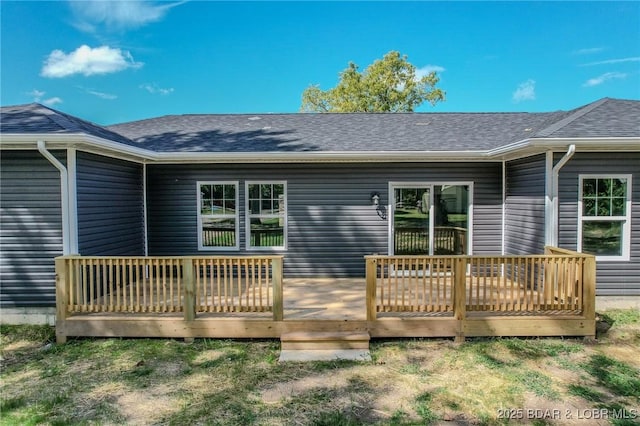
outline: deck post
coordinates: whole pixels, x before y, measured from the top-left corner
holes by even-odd
[[[454,261],[453,292],[452,296],[453,304],[454,317],[457,321],[457,329],[455,339],[454,338],[455,343],[463,343],[465,340],[464,329],[464,325],[466,317],[466,276],[468,259],[464,256],[459,256]]]
[[[545,262],[544,279],[544,293],[543,293],[545,308],[551,309],[559,303],[560,298],[559,291],[560,281],[562,274],[560,263],[560,258],[556,257],[547,258]],[[575,252],[571,252],[557,248],[558,247],[545,246],[544,253],[551,256],[556,255],[573,255],[578,254]]]
[[[68,307],[68,285],[67,280],[69,275],[67,272],[67,257],[57,257],[55,261],[56,299],[56,344],[64,344],[67,340],[67,336],[65,332],[65,322],[67,317]]]
[[[191,322],[195,320],[196,314],[195,303],[196,305],[195,294],[195,290],[194,267],[192,258],[183,258],[181,262],[182,264],[182,277],[184,289],[183,306],[184,320],[187,322]],[[194,338],[186,335],[183,340],[187,343],[193,343]]]
[[[585,336],[587,338],[595,339],[595,301],[596,293],[595,295],[596,283],[596,262],[594,256],[588,256],[584,258],[582,280],[583,278],[583,315],[585,319],[593,322],[593,328],[590,333]]]
[[[375,321],[377,317],[376,306],[376,302],[377,264],[377,259],[369,256],[366,260],[366,316],[368,321]]]
[[[559,265],[560,259],[556,257],[552,258],[548,258],[545,267],[545,285],[544,296],[546,308],[550,309],[557,305],[558,301],[559,269]]]
[[[283,299],[283,256],[272,258],[272,269],[273,295],[273,321],[282,321],[284,317],[283,310],[284,312]]]
[[[183,306],[184,318],[185,321],[191,321],[195,320],[196,313],[195,304],[196,304],[195,297],[195,285],[193,259],[191,258],[182,258],[182,276],[184,288]]]

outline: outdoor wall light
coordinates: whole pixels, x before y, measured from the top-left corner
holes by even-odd
[[[371,195],[371,199],[372,203],[374,206],[378,206],[380,201],[380,196],[378,192],[373,192]]]

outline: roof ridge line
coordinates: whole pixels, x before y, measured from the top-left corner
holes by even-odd
[[[63,129],[67,131],[73,131],[75,132],[82,131],[75,122],[70,119],[63,113],[59,111],[43,106],[51,112],[45,115],[48,119],[59,126]]]
[[[199,118],[218,117],[243,117],[262,116],[266,117],[287,116],[292,116],[296,117],[305,116],[345,116],[349,115],[370,116],[419,116],[426,117],[438,115],[490,115],[494,116],[503,115],[546,115],[555,113],[558,111],[527,112],[527,111],[464,111],[445,111],[443,112],[401,112],[397,113],[385,112],[340,112],[318,113],[284,112],[252,113],[189,113],[167,114],[155,117],[149,117],[131,121],[110,124],[101,126],[107,130],[116,127],[151,121],[181,118],[186,118],[195,117]]]
[[[60,120],[61,112],[42,104],[38,102],[34,102],[26,105],[34,105],[38,108],[44,109],[47,113],[43,114],[46,118],[48,120],[59,127],[63,130],[67,131],[74,130],[78,129],[71,129],[67,127],[63,121],[71,121],[67,119],[65,120]]]
[[[94,136],[110,140],[121,144],[124,142],[115,140],[112,136],[117,136],[130,143],[135,145],[135,141],[128,137],[108,128],[108,126],[95,123],[69,114],[36,102],[28,105],[36,105],[43,110],[43,115],[48,120],[57,126],[65,132]],[[105,134],[98,134],[90,129],[93,128]]]
[[[564,118],[546,128],[541,130],[536,133],[535,137],[547,137],[581,117],[592,111],[603,104],[610,100],[610,98],[606,97],[592,103],[577,109]]]

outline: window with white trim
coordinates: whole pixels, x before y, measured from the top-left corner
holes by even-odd
[[[238,197],[238,182],[197,182],[198,192],[198,244],[200,250],[239,250],[239,222]]]
[[[286,182],[258,181],[260,182],[246,182],[246,201],[247,209],[246,232],[246,243],[247,249],[286,249],[287,224]]]
[[[631,187],[632,175],[579,175],[579,207],[580,211],[578,229],[578,250],[582,252],[596,255],[598,260],[629,260],[630,253]]]

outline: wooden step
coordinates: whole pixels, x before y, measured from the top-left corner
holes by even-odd
[[[354,349],[369,350],[370,335],[366,332],[289,332],[281,334],[281,350],[331,350]]]

